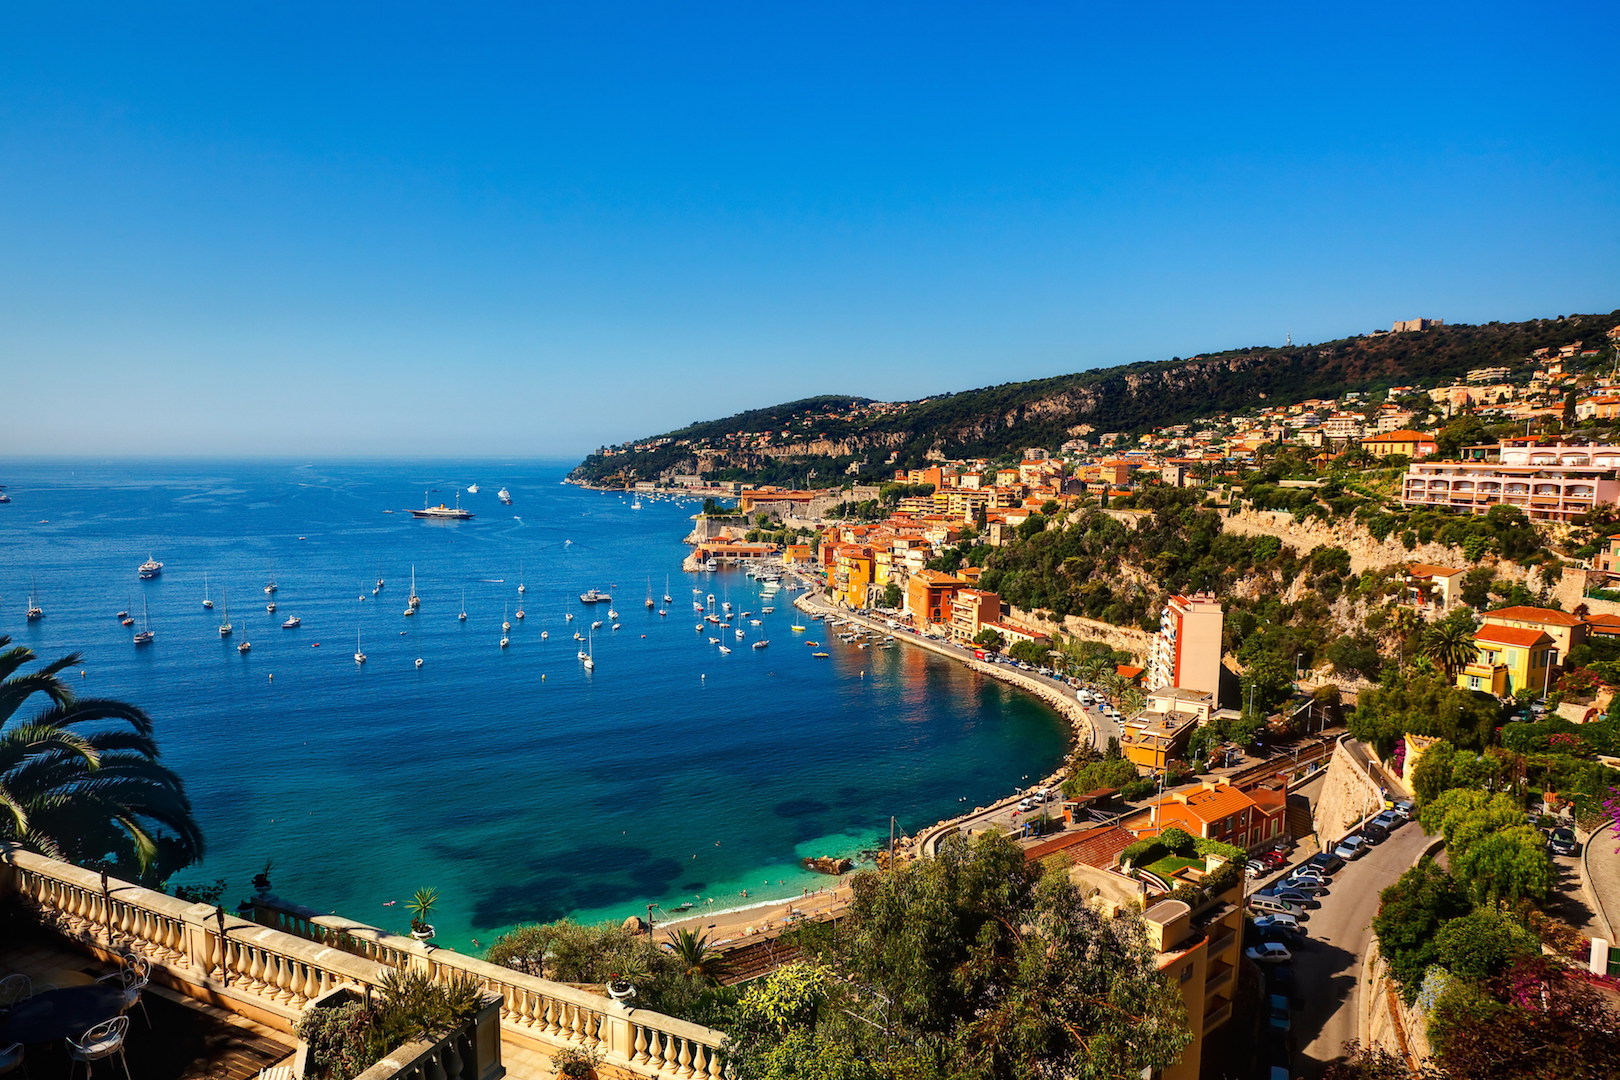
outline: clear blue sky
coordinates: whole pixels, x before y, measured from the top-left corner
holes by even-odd
[[[9,5],[0,14],[0,453],[557,455],[817,392],[894,399],[1225,347],[1335,338],[1421,315],[1477,323],[1620,307],[1620,7],[1611,2],[1282,4],[866,3],[217,3]]]

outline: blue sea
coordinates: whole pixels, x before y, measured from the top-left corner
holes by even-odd
[[[402,931],[405,899],[420,886],[440,889],[439,942],[466,950],[517,923],[568,917],[594,922],[691,903],[704,912],[788,897],[829,882],[798,867],[804,855],[856,855],[886,839],[891,814],[905,833],[1006,794],[1055,767],[1065,750],[1065,725],[1048,707],[916,647],[858,650],[810,623],[803,634],[785,589],[764,616],[757,583],[738,570],[686,575],[679,570],[696,502],[648,501],[561,484],[567,465],[555,462],[11,461],[0,478],[14,501],[0,506],[0,631],[46,658],[83,653],[78,693],[127,699],[153,715],[168,764],[183,776],[209,843],[207,859],[176,882],[230,881],[227,903],[250,893],[249,880],[268,860],[278,896]],[[711,594],[762,621],[721,654],[692,611]],[[594,672],[583,669],[572,634],[608,614],[577,599],[588,587],[613,591],[621,629],[594,633]],[[405,509],[457,498],[475,519],[450,523],[415,520]],[[136,567],[151,555],[166,565],[157,580],[139,581]],[[47,616],[31,624],[23,618],[31,588]],[[148,618],[156,641],[136,648],[131,636]],[[404,617],[413,569],[421,610]],[[216,631],[228,600],[234,636]],[[114,613],[128,609],[137,625],[122,627]],[[668,615],[644,607],[648,591]],[[503,616],[514,624],[503,650]],[[353,661],[357,638],[369,662]]]

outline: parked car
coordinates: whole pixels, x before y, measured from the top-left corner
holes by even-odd
[[[1307,863],[1296,867],[1290,871],[1287,877],[1287,881],[1311,880],[1324,885],[1330,880],[1330,875],[1321,869]]]
[[[1573,855],[1578,851],[1579,845],[1573,829],[1566,827],[1562,827],[1553,830],[1549,835],[1547,843],[1548,849],[1555,854],[1565,856]]]
[[[1305,865],[1309,868],[1315,869],[1327,875],[1331,875],[1344,866],[1345,862],[1344,858],[1331,852],[1322,852],[1311,857]]]
[[[1259,861],[1265,864],[1272,869],[1279,869],[1287,863],[1288,859],[1285,853],[1272,851],[1264,854],[1259,857]]]
[[[1245,865],[1245,874],[1250,877],[1261,877],[1271,872],[1271,868],[1259,860],[1250,860]]]
[[[1297,998],[1297,982],[1293,968],[1289,965],[1276,965],[1266,969],[1266,986],[1269,993],[1274,994],[1279,994],[1291,1000]]]
[[[1313,897],[1327,891],[1326,885],[1321,879],[1314,876],[1300,876],[1286,878],[1279,882],[1275,887],[1283,890],[1294,891]]]
[[[1276,1030],[1285,1032],[1290,1030],[1291,1024],[1289,1001],[1286,996],[1278,994],[1270,994],[1268,998],[1268,1016],[1269,1026]]]
[[[1380,844],[1390,836],[1388,829],[1375,823],[1370,823],[1362,829],[1362,835],[1366,842],[1371,845]]]
[[[1405,817],[1393,810],[1387,810],[1375,817],[1371,823],[1387,830],[1392,833],[1407,821]]]
[[[1250,940],[1260,942],[1276,942],[1284,945],[1296,952],[1305,947],[1308,941],[1303,930],[1290,928],[1282,926],[1273,926],[1255,932]]]
[[[1416,814],[1415,804],[1409,800],[1398,800],[1392,804],[1390,809],[1401,816],[1404,820],[1411,820]]]
[[[1352,835],[1344,838],[1334,849],[1332,854],[1347,862],[1357,858],[1364,853],[1368,846],[1365,840],[1360,835]]]
[[[1282,914],[1296,917],[1302,913],[1303,909],[1280,899],[1270,896],[1255,894],[1248,899],[1248,906],[1251,911],[1259,915]]]
[[[1296,931],[1300,931],[1300,923],[1296,916],[1284,913],[1269,913],[1260,916],[1253,921],[1256,929],[1262,932],[1273,929],[1280,928]]]
[[[1276,942],[1261,942],[1245,949],[1244,954],[1249,959],[1262,964],[1271,964],[1286,963],[1292,959],[1292,954],[1286,945]]]
[[[1259,895],[1266,895],[1295,906],[1307,909],[1313,909],[1321,907],[1321,902],[1305,891],[1289,887],[1275,886],[1262,891]]]

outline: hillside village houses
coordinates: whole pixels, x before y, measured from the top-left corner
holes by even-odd
[[[1265,404],[1241,416],[1221,414],[1156,429],[1133,439],[1118,433],[1080,434],[1056,448],[1030,447],[1012,464],[978,459],[935,461],[922,468],[892,470],[890,481],[914,487],[879,522],[828,519],[837,503],[877,499],[877,487],[797,490],[764,485],[732,484],[741,514],[766,514],[815,530],[814,538],[779,553],[791,563],[814,568],[834,605],[869,610],[898,595],[897,614],[919,633],[968,644],[989,628],[1005,643],[1049,641],[1040,629],[1022,624],[995,593],[978,588],[979,568],[931,569],[929,564],[964,537],[999,547],[1034,517],[1064,516],[1085,501],[1100,505],[1147,484],[1208,487],[1233,479],[1272,447],[1289,444],[1318,450],[1321,463],[1352,450],[1409,463],[1395,498],[1404,505],[1482,514],[1499,503],[1521,508],[1532,520],[1570,521],[1602,505],[1620,505],[1620,446],[1583,446],[1527,437],[1465,448],[1458,461],[1439,461],[1436,432],[1410,426],[1418,413],[1408,403],[1427,396],[1443,419],[1468,410],[1486,421],[1534,421],[1547,416],[1620,416],[1620,383],[1566,373],[1566,362],[1597,352],[1579,343],[1538,353],[1527,372],[1502,366],[1473,369],[1458,383],[1430,388],[1395,386],[1383,392]],[[1222,615],[1214,596],[1176,596],[1167,602],[1141,684],[1155,694],[1143,723],[1167,728],[1131,758],[1155,769],[1182,750],[1197,722],[1183,723],[1188,696],[1209,695],[1211,709],[1220,707]],[[1475,661],[1458,675],[1459,684],[1506,695],[1556,678],[1559,662],[1589,629],[1563,616],[1549,620],[1520,610],[1519,620],[1499,611],[1487,617]],[[740,447],[760,449],[813,435],[828,421],[892,415],[904,403],[867,403],[765,432],[737,432],[694,450],[700,456]],[[1425,618],[1438,618],[1457,606],[1465,568],[1413,564],[1406,572],[1406,601]],[[704,556],[738,560],[776,553],[775,545],[744,545],[739,537],[716,537],[704,545]],[[1620,584],[1620,534],[1615,534],[1591,572],[1601,583]],[[672,473],[658,479],[664,485],[699,486],[704,476]],[[1430,323],[1418,320],[1395,326],[1399,333]],[[1609,338],[1620,347],[1620,326]]]

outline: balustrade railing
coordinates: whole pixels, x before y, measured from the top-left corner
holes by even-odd
[[[718,1053],[722,1033],[650,1010],[631,1008],[589,992],[431,946],[363,924],[275,902],[255,903],[256,922],[238,918],[209,905],[192,903],[0,843],[0,898],[13,895],[31,908],[41,923],[90,948],[109,953],[131,949],[155,962],[155,977],[176,989],[222,1000],[229,1007],[244,1006],[290,1029],[310,1002],[338,986],[375,987],[389,969],[420,969],[440,981],[467,974],[499,999],[500,1029],[546,1050],[574,1046],[598,1049],[607,1063],[635,1075],[721,1080],[725,1072]],[[406,1080],[444,1080],[438,1070],[449,1072],[445,1058],[426,1053],[419,1066],[427,1072]]]

